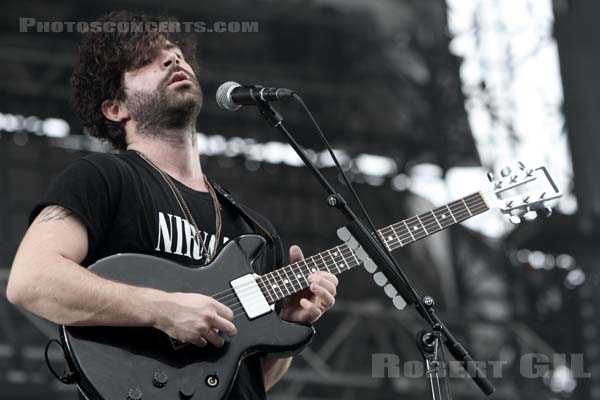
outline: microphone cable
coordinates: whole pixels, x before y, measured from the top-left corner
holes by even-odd
[[[372,231],[372,236],[374,235],[383,249],[387,252],[395,267],[395,271],[412,294],[416,307],[421,309],[419,311],[433,326],[434,322],[431,318],[416,289],[410,282],[404,271],[402,270],[393,256],[386,246],[381,237],[377,233],[377,229],[361,201],[353,186],[347,177],[325,135],[308,107],[297,93],[293,92],[291,95],[300,105],[305,112],[309,117],[319,133],[319,137],[326,147],[331,156],[345,183],[349,188],[352,195],[358,204]]]

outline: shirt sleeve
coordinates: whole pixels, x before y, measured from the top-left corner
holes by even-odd
[[[79,159],[70,164],[60,175],[53,179],[48,190],[40,202],[34,206],[30,214],[29,223],[31,224],[41,211],[46,207],[52,205],[58,205],[72,212],[78,216],[87,229],[88,235],[88,254],[92,251],[107,231],[114,217],[120,197],[121,185],[122,180],[118,171],[118,160],[115,156],[106,154],[99,154]]]

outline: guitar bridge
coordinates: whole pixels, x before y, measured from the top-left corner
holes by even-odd
[[[253,274],[248,274],[229,282],[249,319],[253,319],[273,311],[259,286]]]

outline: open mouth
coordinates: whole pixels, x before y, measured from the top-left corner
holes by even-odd
[[[183,81],[190,81],[190,80],[187,75],[183,72],[179,71],[172,74],[168,82],[167,81],[167,86],[168,86],[175,83]]]

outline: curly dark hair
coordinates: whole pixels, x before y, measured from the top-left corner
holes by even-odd
[[[84,33],[79,50],[79,58],[71,78],[71,85],[73,89],[73,107],[82,119],[84,129],[92,136],[108,141],[117,150],[126,150],[126,141],[124,123],[107,120],[101,110],[101,105],[104,100],[125,101],[125,93],[123,85],[123,78],[126,71],[144,66],[156,58],[167,40],[177,45],[181,50],[184,57],[196,74],[197,70],[196,51],[196,43],[192,36],[183,34],[172,29],[160,29],[158,23],[178,23],[173,17],[154,17],[142,14],[134,14],[127,11],[116,11],[103,16],[89,26],[91,31]],[[158,27],[155,29],[119,29],[118,23],[137,23],[137,26]],[[135,26],[135,24],[125,25],[120,26]]]

